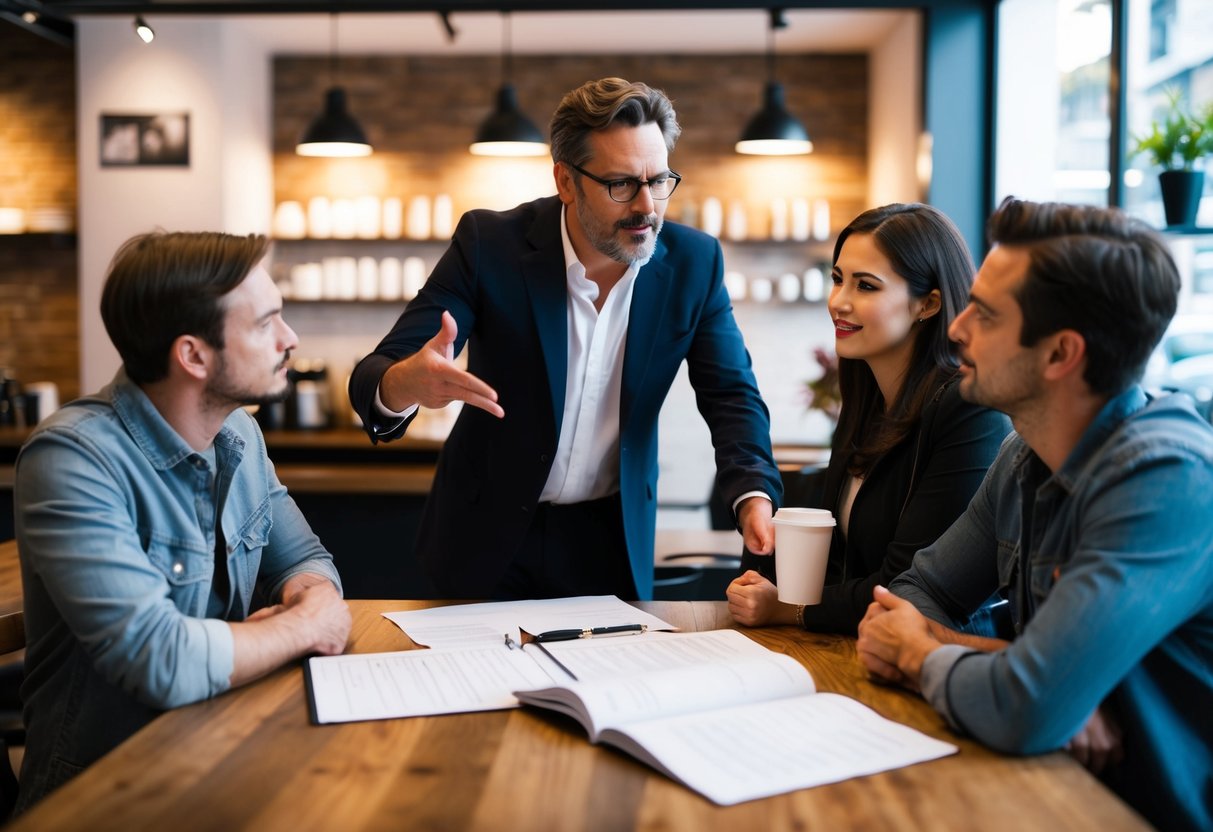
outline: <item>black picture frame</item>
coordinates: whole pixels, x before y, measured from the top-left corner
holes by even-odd
[[[164,112],[151,114],[121,114],[103,113],[100,117],[99,154],[101,167],[188,167],[190,163],[190,116],[188,112]]]

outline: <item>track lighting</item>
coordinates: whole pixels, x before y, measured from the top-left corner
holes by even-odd
[[[133,22],[134,31],[141,40],[145,43],[150,43],[154,40],[155,32],[140,15],[137,15]]]

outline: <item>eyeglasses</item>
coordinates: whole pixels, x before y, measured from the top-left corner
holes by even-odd
[[[648,180],[643,180],[636,178],[627,178],[610,180],[601,178],[573,163],[566,163],[572,169],[607,188],[608,195],[614,202],[627,203],[635,199],[642,186],[648,186],[652,198],[656,200],[667,200],[676,189],[682,177],[677,173],[671,170]]]

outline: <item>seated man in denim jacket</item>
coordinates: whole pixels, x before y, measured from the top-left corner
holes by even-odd
[[[859,631],[859,656],[873,674],[920,691],[955,728],[1004,753],[1037,753],[1065,747],[1156,826],[1175,830],[1213,830],[1213,432],[1183,395],[1150,398],[1137,383],[1176,308],[1180,280],[1163,241],[1145,226],[1109,209],[1007,201],[989,221],[993,249],[979,271],[967,309],[951,326],[962,357],[961,396],[1007,413],[1015,427],[967,510],[935,544],[917,552],[910,569],[876,594]],[[1015,634],[1010,643],[961,636],[948,629],[997,590],[1007,597]]]
[[[242,405],[280,400],[287,391],[286,366],[298,339],[283,320],[281,295],[260,263],[269,247],[265,237],[205,233],[157,233],[133,238],[116,255],[102,293],[102,318],[124,364],[110,385],[94,395],[76,400],[43,422],[18,455],[15,493],[16,531],[23,575],[27,646],[22,692],[27,735],[17,810],[27,807],[131,735],[161,711],[212,697],[307,654],[343,652],[351,621],[332,560],[274,474],[259,428]]]

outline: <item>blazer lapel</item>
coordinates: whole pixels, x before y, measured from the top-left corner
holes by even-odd
[[[551,207],[540,211],[526,238],[534,249],[521,258],[521,267],[550,385],[554,422],[558,436],[561,428],[567,377],[568,342],[566,269],[560,227],[560,201],[554,199]]]
[[[645,375],[664,314],[670,287],[670,267],[664,263],[665,248],[659,239],[653,256],[636,277],[630,311],[623,370],[621,382],[620,423],[621,435],[627,425],[635,404],[640,395]]]

